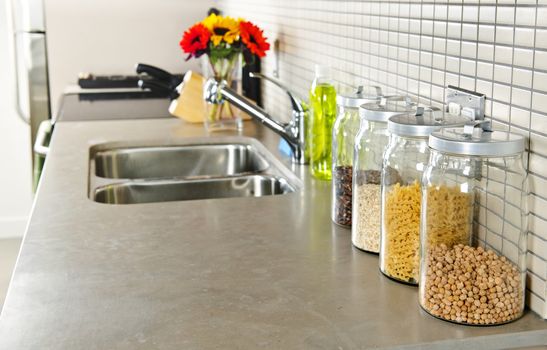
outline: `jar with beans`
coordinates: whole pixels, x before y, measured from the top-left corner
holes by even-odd
[[[467,122],[465,118],[448,114],[436,109],[419,107],[415,113],[400,114],[392,117],[388,120],[389,141],[385,152],[382,170],[381,199],[381,233],[380,256],[380,270],[387,276],[399,282],[416,285],[419,277],[420,218],[421,200],[421,179],[429,158],[428,138],[431,133],[447,126],[462,126]],[[392,171],[397,171],[400,181],[393,181]]]
[[[332,146],[332,220],[337,224],[348,227],[352,225],[352,185],[354,140],[360,126],[359,106],[363,104],[379,100],[382,94],[380,87],[367,87],[359,86],[355,91],[345,94],[338,94],[336,98],[338,113],[333,129]]]
[[[497,325],[515,320],[523,314],[526,270],[527,198],[527,175],[523,164],[524,140],[522,136],[501,131],[492,131],[486,123],[477,123],[477,127],[471,124],[463,128],[446,128],[432,134],[429,139],[431,153],[422,184],[421,264],[419,298],[421,307],[433,316],[452,322],[473,325]]]
[[[408,98],[401,96],[391,96],[374,103],[369,103],[359,106],[359,112],[362,120],[360,129],[355,139],[353,193],[352,244],[357,248],[370,253],[379,253],[381,225],[381,174],[384,151],[389,139],[387,128],[387,120],[393,115],[413,112],[417,106]],[[391,167],[387,172],[387,176],[390,183],[400,182],[397,172]]]

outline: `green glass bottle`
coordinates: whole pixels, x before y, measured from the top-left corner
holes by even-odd
[[[325,180],[330,180],[332,176],[332,130],[336,116],[336,91],[330,75],[330,68],[318,65],[316,68],[315,78],[310,89],[310,100],[311,116],[309,124],[308,141],[310,145],[310,159],[311,173],[314,178]]]

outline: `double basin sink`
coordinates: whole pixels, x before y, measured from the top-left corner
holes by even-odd
[[[245,137],[212,138],[188,139],[183,143],[172,145],[134,144],[127,145],[105,144],[93,146],[90,151],[89,197],[96,202],[108,204],[131,204],[236,197],[256,197],[287,194],[299,190],[302,186],[300,180],[257,140]]]

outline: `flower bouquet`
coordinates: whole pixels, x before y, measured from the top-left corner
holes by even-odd
[[[207,78],[213,78],[219,81],[225,81],[228,86],[241,93],[241,86],[238,78],[241,71],[242,55],[245,63],[250,63],[256,56],[263,57],[270,46],[261,29],[249,21],[211,14],[202,21],[195,24],[185,32],[180,43],[183,52],[188,54],[186,59],[203,57],[203,75]],[[242,123],[238,111],[228,103],[224,102],[220,104],[207,104],[205,120],[205,126],[210,131],[229,129],[241,129]]]

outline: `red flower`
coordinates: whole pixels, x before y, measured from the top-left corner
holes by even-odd
[[[243,20],[240,24],[240,34],[241,40],[249,50],[251,53],[255,54],[260,57],[265,57],[265,52],[271,47],[263,35],[263,31],[258,27],[252,23]]]
[[[188,59],[192,57],[198,57],[205,53],[208,45],[209,39],[211,35],[210,31],[201,23],[198,23],[188,29],[184,34],[180,42],[180,46],[184,52],[189,54]]]

